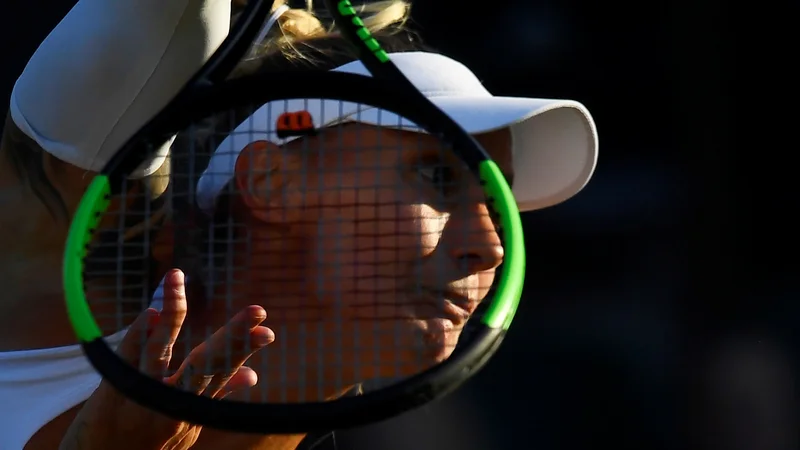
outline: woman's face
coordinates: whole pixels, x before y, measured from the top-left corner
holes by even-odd
[[[408,377],[446,359],[455,347],[463,325],[488,292],[504,253],[486,204],[482,188],[457,158],[442,148],[440,141],[429,135],[349,123],[279,147],[261,141],[243,150],[236,164],[232,214],[241,225],[236,246],[233,279],[219,283],[213,304],[228,314],[248,304],[259,303],[269,312],[266,324],[276,332],[277,342],[250,361],[254,368],[262,364],[261,381],[276,377],[276,363],[295,376],[313,377],[315,389],[319,379],[338,384],[310,395],[323,397],[361,380]],[[510,132],[503,130],[477,137],[510,177]]]

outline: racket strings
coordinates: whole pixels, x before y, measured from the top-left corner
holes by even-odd
[[[327,400],[364,382],[370,390],[410,377],[445,360],[481,310],[466,314],[486,297],[494,279],[464,268],[456,247],[476,245],[487,239],[485,229],[474,229],[483,218],[455,219],[471,211],[475,214],[493,214],[486,199],[480,185],[446,143],[419,130],[411,121],[374,107],[324,99],[275,101],[264,114],[261,105],[220,114],[192,125],[176,141],[181,154],[172,158],[168,202],[192,201],[192,216],[134,190],[123,190],[111,200],[119,206],[106,212],[86,264],[87,293],[100,328],[108,335],[130,323],[153,298],[161,275],[176,263],[176,251],[194,261],[179,260],[190,284],[189,315],[198,310],[209,317],[208,323],[186,322],[174,354],[184,357],[244,307],[255,303],[265,308],[269,318],[263,323],[275,332],[277,342],[258,352],[248,363],[260,376],[249,397],[255,402],[303,402]],[[315,128],[302,128],[303,114],[310,114]],[[289,124],[289,135],[277,138],[280,124]],[[352,111],[346,122],[328,120]],[[133,225],[146,232],[134,236],[130,231]]]

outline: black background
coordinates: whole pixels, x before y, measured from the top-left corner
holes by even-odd
[[[596,118],[600,139],[600,158],[595,177],[583,192],[563,205],[526,215],[529,268],[524,303],[506,342],[491,364],[462,390],[446,400],[384,424],[336,435],[341,449],[548,449],[635,448],[784,449],[795,448],[794,359],[798,346],[794,331],[798,316],[797,252],[794,185],[798,147],[795,100],[797,41],[787,5],[764,3],[731,4],[715,0],[618,3],[579,0],[514,0],[483,2],[439,0],[416,2],[413,15],[427,42],[471,67],[494,94],[575,99],[585,104]],[[5,99],[31,53],[75,1],[65,0],[3,2],[1,40],[5,57],[0,88]]]

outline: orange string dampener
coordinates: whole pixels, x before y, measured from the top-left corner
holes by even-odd
[[[285,138],[295,136],[305,136],[314,135],[316,131],[311,114],[307,111],[297,111],[295,112],[286,112],[281,114],[276,121],[276,133],[279,138]]]

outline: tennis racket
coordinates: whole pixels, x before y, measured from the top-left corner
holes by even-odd
[[[525,269],[523,234],[517,206],[501,169],[477,141],[415,89],[368,31],[349,0],[325,2],[342,34],[348,39],[373,77],[341,72],[309,72],[257,75],[222,81],[248,47],[269,9],[264,2],[249,2],[242,21],[205,69],[160,113],[138,132],[91,182],[73,218],[64,257],[64,287],[69,319],[88,359],[105,380],[134,401],[175,418],[221,429],[265,434],[310,432],[353,427],[386,419],[446,395],[475,374],[496,351],[511,324],[521,296]],[[173,263],[184,269],[192,284],[189,313],[180,337],[185,355],[247,304],[262,304],[270,316],[264,324],[275,330],[276,342],[255,354],[249,364],[259,375],[258,384],[237,398],[216,399],[192,393],[149,376],[122,360],[102,337],[124,327],[149,304],[154,285],[147,273],[126,268],[129,260],[149,256],[154,250],[149,238],[133,244],[126,236],[124,223],[145,221],[153,212],[149,206],[128,209],[127,177],[148,155],[175,134],[192,136],[203,130],[205,146],[193,139],[172,154],[189,162],[172,168],[170,191],[174,217]],[[502,247],[504,258],[473,259],[476,243]],[[113,256],[97,262],[96,254]]]

